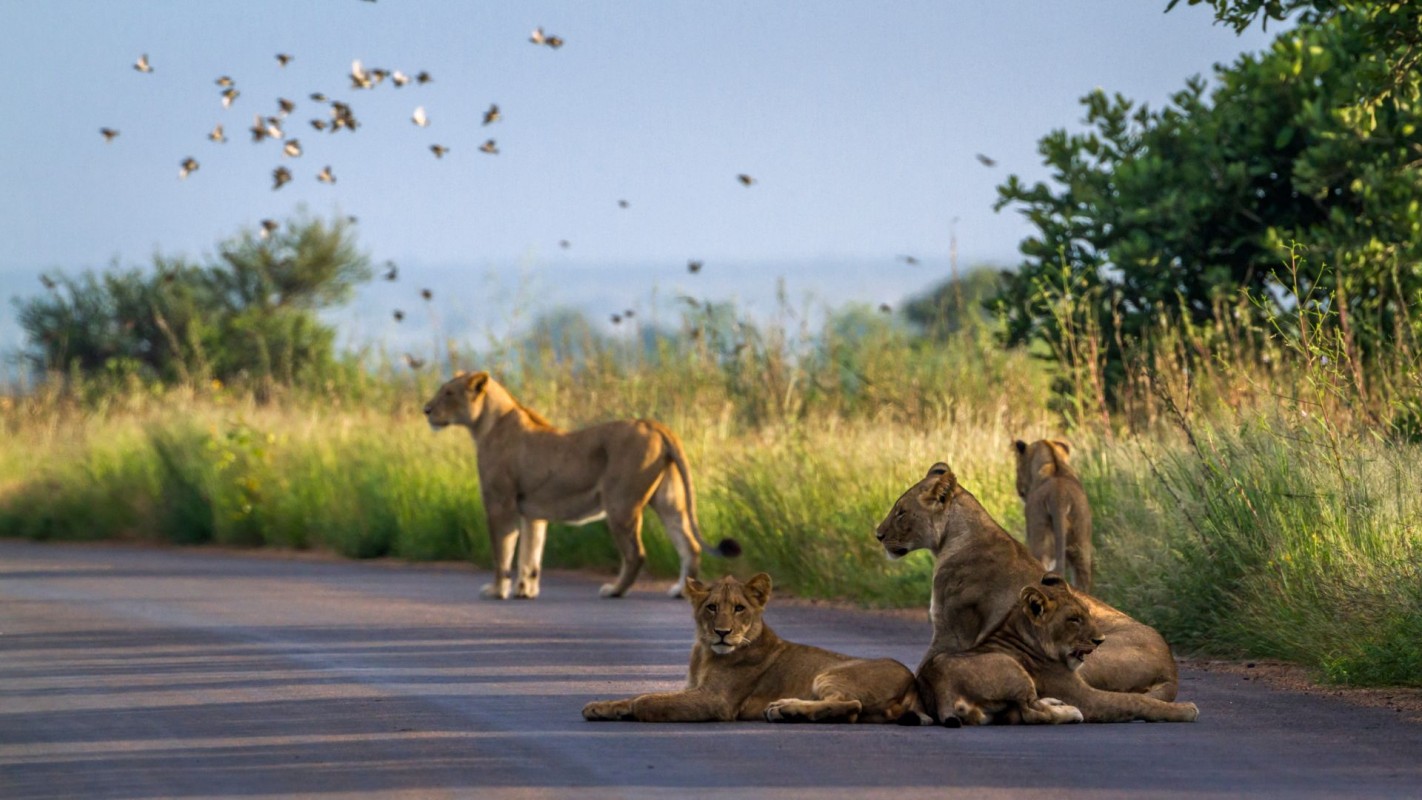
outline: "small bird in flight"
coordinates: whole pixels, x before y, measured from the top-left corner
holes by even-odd
[[[425,359],[416,357],[408,353],[404,353],[404,359],[407,365],[413,370],[417,370],[423,367],[426,363]]]
[[[253,142],[259,142],[268,136],[268,129],[266,123],[258,113],[254,117],[254,125],[249,129],[253,138]]]
[[[143,53],[134,64],[133,68],[138,71],[144,73],[151,73],[153,69],[150,64],[146,53]]]
[[[893,310],[891,305],[887,303],[881,303],[879,306],[879,310],[881,313],[888,314],[892,313]]]
[[[224,108],[229,108],[241,93],[236,88],[228,87],[222,94],[222,104]]]
[[[310,123],[313,128],[319,131],[325,130],[327,123],[323,120],[318,118],[310,120]]]
[[[300,143],[298,139],[293,139],[286,142],[283,146],[283,151],[286,156],[291,157],[300,157],[303,153]]]
[[[283,116],[290,114],[296,107],[294,102],[285,98],[278,98],[277,101],[280,111]]]
[[[976,159],[983,165],[990,168],[995,167],[997,163],[995,159],[981,153],[976,153]]]
[[[217,124],[212,131],[208,134],[208,138],[212,141],[218,143],[224,143],[227,141],[222,124]]]
[[[415,77],[416,82],[421,85],[429,83],[433,81],[431,74],[427,71],[421,70]]]
[[[432,144],[429,149],[432,151],[437,158],[442,158],[444,154],[448,152],[449,148],[439,144]]]
[[[421,297],[427,301],[432,300],[433,293],[431,289],[425,288],[421,290]]]
[[[353,89],[370,89],[374,85],[369,74],[364,69],[359,59],[355,59],[352,63],[350,74]]]
[[[401,88],[409,83],[411,79],[410,77],[399,70],[395,70],[391,75],[392,84],[397,88]]]
[[[215,80],[215,82],[219,87],[226,88],[232,87],[234,83],[233,79],[229,76],[224,75]]]
[[[187,157],[180,164],[179,178],[184,179],[199,169],[199,164],[193,157]]]
[[[743,185],[748,187],[756,183],[756,179],[747,174],[738,174],[737,178]]]
[[[615,325],[622,323],[622,316],[618,314],[611,314],[611,322]]]
[[[920,263],[917,257],[910,255],[899,255],[898,259],[911,266],[915,266]]]
[[[622,199],[618,199],[618,204],[619,208],[625,209],[629,208],[630,204],[628,200]]]
[[[398,265],[392,260],[388,260],[384,263],[388,270],[383,275],[384,280],[390,281],[392,282],[398,280]]]
[[[330,165],[326,165],[323,169],[317,176],[318,180],[325,183],[333,184],[337,181],[331,169]]]
[[[106,127],[102,127],[99,131],[104,138],[106,142],[110,142],[118,136],[119,132],[118,130]]]
[[[483,125],[488,125],[501,119],[501,113],[498,104],[491,104],[484,114],[483,117]]]
[[[403,321],[405,315],[402,310],[397,309],[393,311],[393,316],[394,320],[398,323]]]
[[[318,103],[323,103],[327,101],[327,96],[320,92],[314,92],[309,95],[309,99]]]
[[[53,290],[57,288],[57,282],[45,274],[41,274],[39,278],[43,286],[48,290]]]
[[[273,191],[278,190],[287,183],[292,180],[292,176],[289,170],[283,166],[275,169],[272,174],[274,182]]]
[[[569,249],[571,245],[569,240],[564,239],[559,241],[560,248],[565,249]]]
[[[260,229],[259,234],[260,238],[264,240],[269,239],[272,234],[279,228],[279,223],[271,219],[264,219],[260,221]]]
[[[495,155],[499,154],[495,139],[488,139],[478,148],[485,153]]]
[[[293,59],[293,56],[285,53],[278,53],[275,57],[278,62],[280,67],[286,67],[289,62]]]
[[[414,111],[412,115],[412,121],[416,126],[423,127],[427,127],[429,123],[427,115],[423,106],[418,106]]]
[[[689,260],[687,267],[689,273],[694,274],[699,273],[703,266],[703,261],[697,260]]]

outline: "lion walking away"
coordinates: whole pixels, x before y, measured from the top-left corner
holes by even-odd
[[[429,424],[435,431],[454,424],[470,430],[477,452],[479,482],[488,525],[495,579],[482,590],[489,598],[535,598],[539,593],[542,554],[549,522],[580,524],[605,519],[622,558],[618,578],[600,589],[602,597],[621,597],[635,580],[646,558],[641,532],[643,511],[649,505],[661,520],[680,558],[680,577],[668,594],[680,597],[689,579],[697,577],[702,549],[724,557],[738,556],[741,548],[733,539],[722,539],[715,548],[708,548],[699,528],[691,473],[680,440],[666,426],[651,420],[613,421],[573,431],[560,430],[534,411],[520,404],[504,387],[483,372],[458,374],[439,388],[423,410]],[[515,541],[518,559],[516,587],[514,569]]]
[[[1028,444],[1021,440],[1013,442],[1017,460],[1017,490],[1025,505],[1027,545],[1046,570],[1055,570],[1065,575],[1070,566],[1074,585],[1081,591],[1090,592],[1092,585],[1092,517],[1083,485],[1069,462],[1070,446],[1064,441],[1043,439]]]

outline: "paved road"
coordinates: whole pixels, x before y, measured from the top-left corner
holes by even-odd
[[[599,600],[592,577],[552,573],[539,601],[494,603],[476,598],[484,577],[466,569],[115,546],[46,545],[0,540],[0,798],[51,798],[341,795],[613,798],[632,797],[986,797],[1417,796],[1422,793],[1422,728],[1386,711],[1351,707],[1328,698],[1273,692],[1231,676],[1186,671],[1181,693],[1203,709],[1200,723],[914,730],[890,726],[652,725],[583,722],[578,713],[585,700],[676,688],[683,679],[691,626],[685,605],[644,589],[621,601]],[[865,613],[773,603],[768,616],[786,638],[914,662],[926,638],[925,624]]]

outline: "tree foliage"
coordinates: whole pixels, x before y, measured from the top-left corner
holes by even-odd
[[[264,237],[247,230],[221,243],[206,265],[156,255],[152,269],[112,267],[100,274],[90,270],[76,277],[60,275],[47,279],[52,288],[44,295],[14,302],[30,345],[25,357],[43,371],[116,372],[162,381],[188,381],[211,378],[227,381],[244,377],[290,382],[305,368],[331,360],[335,332],[316,317],[319,310],[347,301],[358,283],[370,277],[368,258],[359,251],[344,220],[328,222],[300,217]]]
[[[1298,296],[1285,271],[1289,246],[1296,241],[1308,247],[1310,263],[1328,266],[1304,277],[1302,293],[1333,298],[1330,320],[1349,326],[1363,351],[1382,347],[1414,322],[1407,308],[1422,299],[1422,143],[1418,105],[1381,84],[1375,61],[1381,15],[1338,9],[1331,3],[1217,2],[1215,6],[1275,15],[1306,4],[1314,10],[1293,29],[1280,35],[1267,50],[1216,69],[1213,88],[1196,76],[1160,111],[1097,90],[1084,98],[1086,131],[1053,131],[1038,144],[1052,179],[1029,186],[1013,176],[999,188],[998,207],[1017,206],[1037,230],[1020,245],[1025,260],[1018,272],[1007,276],[997,299],[1007,312],[1008,339],[1016,344],[1038,336],[1060,346],[1063,301],[1087,310],[1117,360],[1122,343],[1145,336],[1163,318],[1209,321],[1246,291],[1258,303],[1281,305]],[[1365,103],[1359,85],[1391,92],[1385,102]],[[1416,65],[1409,66],[1407,81],[1416,86]]]

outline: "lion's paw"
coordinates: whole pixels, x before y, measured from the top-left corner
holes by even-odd
[[[538,582],[534,580],[522,579],[518,583],[514,595],[516,599],[534,599],[538,597],[540,589]]]
[[[616,585],[609,583],[600,587],[599,592],[599,597],[607,598],[620,597],[623,593],[619,591]]]
[[[667,590],[667,595],[672,598],[680,598],[684,596],[684,581],[679,581]]]
[[[506,582],[501,586],[496,583],[488,583],[483,586],[480,591],[480,595],[487,599],[507,599],[509,595],[509,587]]]
[[[1186,713],[1182,715],[1182,720],[1188,722],[1193,722],[1197,721],[1199,714],[1198,706],[1194,703],[1184,703],[1180,705],[1186,706]]]
[[[763,715],[767,722],[782,722],[788,720],[787,708],[796,701],[785,699],[770,702],[765,709]]]
[[[625,701],[594,701],[586,704],[582,711],[583,717],[589,721],[614,721],[623,719],[628,710]]]

